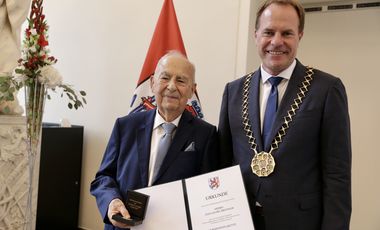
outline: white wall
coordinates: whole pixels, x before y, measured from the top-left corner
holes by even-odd
[[[57,66],[66,81],[87,92],[88,105],[78,111],[70,111],[65,107],[65,101],[55,97],[45,105],[45,121],[56,122],[63,117],[69,118],[73,124],[83,125],[85,129],[79,226],[88,229],[102,229],[101,219],[95,204],[95,199],[89,195],[89,185],[98,168],[115,119],[126,114],[139,75],[162,4],[164,0],[110,0],[106,1],[94,0],[50,0],[44,2],[48,22],[50,26],[50,47],[52,52],[59,60]],[[305,64],[309,64],[341,77],[346,86],[349,99],[352,128],[353,154],[353,212],[351,230],[380,229],[380,219],[376,216],[380,209],[380,204],[377,196],[380,192],[376,170],[380,161],[376,139],[380,124],[374,122],[376,118],[380,117],[378,95],[373,92],[380,85],[377,68],[379,64],[380,9],[307,14],[305,35],[301,43],[298,57]],[[257,68],[259,61],[252,38],[255,12],[257,1],[243,0],[174,0],[176,10],[188,56],[195,63],[197,70],[198,91],[206,119],[217,126],[220,103],[224,85],[233,79]]]

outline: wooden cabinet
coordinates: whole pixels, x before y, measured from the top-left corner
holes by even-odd
[[[83,126],[73,126],[69,128],[60,127],[54,124],[44,123],[43,127],[42,136],[40,165],[38,194],[36,230],[51,229],[63,229],[67,230],[74,229],[78,229],[78,221],[81,174],[83,139]]]

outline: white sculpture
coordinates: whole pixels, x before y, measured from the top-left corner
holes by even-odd
[[[21,27],[23,23],[26,19],[29,9],[31,0],[0,0],[0,68],[0,73],[3,72],[7,73],[11,72],[17,66],[17,62],[20,57],[21,53],[21,40],[20,42]],[[22,114],[23,111],[17,99],[17,92],[15,92],[15,101],[0,101],[0,114]],[[7,107],[10,109],[5,109]]]

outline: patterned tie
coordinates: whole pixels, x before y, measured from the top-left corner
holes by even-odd
[[[161,138],[158,145],[156,159],[153,174],[153,182],[155,182],[157,178],[156,178],[158,174],[160,168],[166,155],[171,143],[172,139],[172,135],[173,131],[176,126],[174,124],[170,123],[164,123],[160,126],[162,126],[165,132],[165,133]]]
[[[278,104],[278,91],[277,87],[280,82],[281,82],[283,78],[279,77],[270,77],[268,80],[272,86],[271,89],[267,102],[264,119],[263,130],[263,134],[262,132],[264,143],[264,147],[269,145],[271,141],[269,138],[272,127],[277,110]]]

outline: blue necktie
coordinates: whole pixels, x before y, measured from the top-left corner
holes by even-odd
[[[160,168],[166,155],[171,143],[172,139],[172,135],[173,131],[176,126],[174,124],[170,123],[164,123],[160,126],[162,126],[165,132],[165,133],[161,138],[158,145],[156,159],[153,174],[153,182],[155,182],[157,178],[156,178]]]
[[[264,143],[264,147],[269,145],[271,141],[269,138],[272,127],[277,110],[278,104],[278,91],[277,87],[280,82],[281,82],[283,78],[279,77],[270,77],[268,80],[272,86],[271,89],[267,102],[264,119],[263,130],[262,136],[263,136]]]

